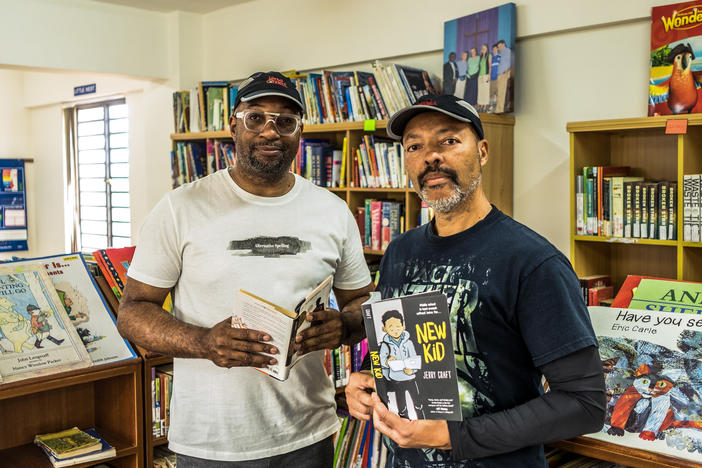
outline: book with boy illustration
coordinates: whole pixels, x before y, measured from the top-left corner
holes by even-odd
[[[461,409],[448,308],[446,296],[437,290],[424,293],[383,300],[375,292],[362,308],[372,369],[378,395],[391,411],[407,419],[462,420]]]
[[[6,383],[61,371],[91,366],[91,359],[68,315],[42,263],[31,263],[20,265],[8,263],[0,266],[0,367],[0,382]]]
[[[38,262],[43,264],[72,325],[73,325],[90,355],[93,364],[103,364],[133,358],[135,354],[128,342],[120,336],[113,316],[100,293],[94,280],[88,269],[81,253],[72,253],[27,260],[12,262],[12,265],[24,265]]]
[[[651,310],[629,309],[590,306],[589,310],[594,330],[599,342],[599,351],[603,364],[607,394],[607,406],[604,426],[601,431],[587,435],[592,438],[625,446],[702,462],[702,319],[696,314],[675,313]]]
[[[279,380],[287,380],[290,370],[302,356],[296,353],[293,346],[296,335],[310,326],[310,322],[306,320],[306,313],[311,312],[329,307],[329,300],[332,289],[332,276],[330,275],[296,305],[292,311],[244,290],[239,290],[236,294],[232,316],[232,327],[247,328],[267,332],[271,337],[270,344],[278,347],[279,353],[276,357],[278,361],[275,365],[269,365],[259,370]]]

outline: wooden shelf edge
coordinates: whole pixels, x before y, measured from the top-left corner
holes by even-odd
[[[668,246],[675,247],[681,242],[676,240],[672,241],[668,241],[651,239],[629,238],[608,237],[581,235],[572,236],[575,241],[596,242],[614,244],[628,244],[649,245]]]
[[[573,439],[551,443],[549,445],[582,455],[630,466],[643,467],[680,467],[699,467],[700,465],[692,461],[648,451],[614,444],[584,437],[578,437]]]
[[[159,436],[161,437],[151,439],[151,443],[152,447],[154,447],[167,444],[168,440],[167,436]]]
[[[702,248],[702,242],[682,242],[683,247],[700,248]]]
[[[661,116],[647,117],[629,118],[605,120],[571,122],[567,123],[566,128],[567,132],[592,132],[596,131],[607,132],[614,132],[624,130],[632,130],[654,128],[665,128],[667,121],[673,119],[687,119],[690,126],[702,125],[702,115],[696,114],[691,114],[684,117],[676,116]]]
[[[0,400],[61,388],[84,383],[98,381],[108,378],[136,373],[136,368],[141,366],[142,359],[139,356],[131,359],[74,370],[12,382],[4,384],[0,384]]]

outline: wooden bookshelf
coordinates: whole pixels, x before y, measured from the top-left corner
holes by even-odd
[[[683,174],[702,173],[702,114],[693,114],[684,117],[688,122],[687,134],[669,135],[665,133],[666,122],[681,116],[667,116],[568,123],[567,130],[570,134],[570,187],[571,191],[570,230],[571,261],[577,275],[607,274],[611,276],[615,292],[620,288],[627,275],[634,274],[702,282],[702,243],[683,242],[682,204]],[[575,198],[576,176],[582,174],[584,166],[630,166],[634,176],[640,176],[647,180],[677,181],[677,213],[676,240],[661,240],[630,238],[611,238],[576,234],[576,213]],[[634,467],[700,467],[697,463],[670,456],[582,437],[549,444],[576,453]]]
[[[142,399],[142,359],[136,358],[118,362],[0,385],[0,462],[1,466],[48,468],[52,466],[43,451],[32,443],[36,434],[54,432],[76,426],[82,429],[95,428],[116,450],[116,456],[101,461],[120,468],[135,468],[143,466],[142,430],[143,426]],[[100,462],[93,461],[74,466],[82,467],[95,465]]]

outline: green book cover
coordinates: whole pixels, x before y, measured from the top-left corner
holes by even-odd
[[[702,283],[658,280],[652,279],[642,279],[634,294],[631,302],[629,306],[630,309],[651,310],[680,313],[689,313],[702,314]]]

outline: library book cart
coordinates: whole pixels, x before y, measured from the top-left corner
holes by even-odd
[[[627,275],[633,274],[692,281],[702,281],[702,243],[683,242],[683,195],[683,174],[702,174],[702,114],[693,114],[685,116],[664,116],[567,123],[567,130],[570,135],[570,183],[571,195],[570,234],[571,262],[579,277],[596,274],[610,275],[615,292],[621,287]],[[575,202],[576,176],[582,174],[585,166],[630,166],[632,176],[642,176],[644,180],[677,182],[677,223],[675,240],[664,240],[576,235],[576,209]],[[683,467],[700,465],[689,461],[636,449],[580,437],[575,439],[552,444],[569,451],[629,466],[642,467]],[[688,122],[686,133],[666,134],[667,120],[683,118]]]

